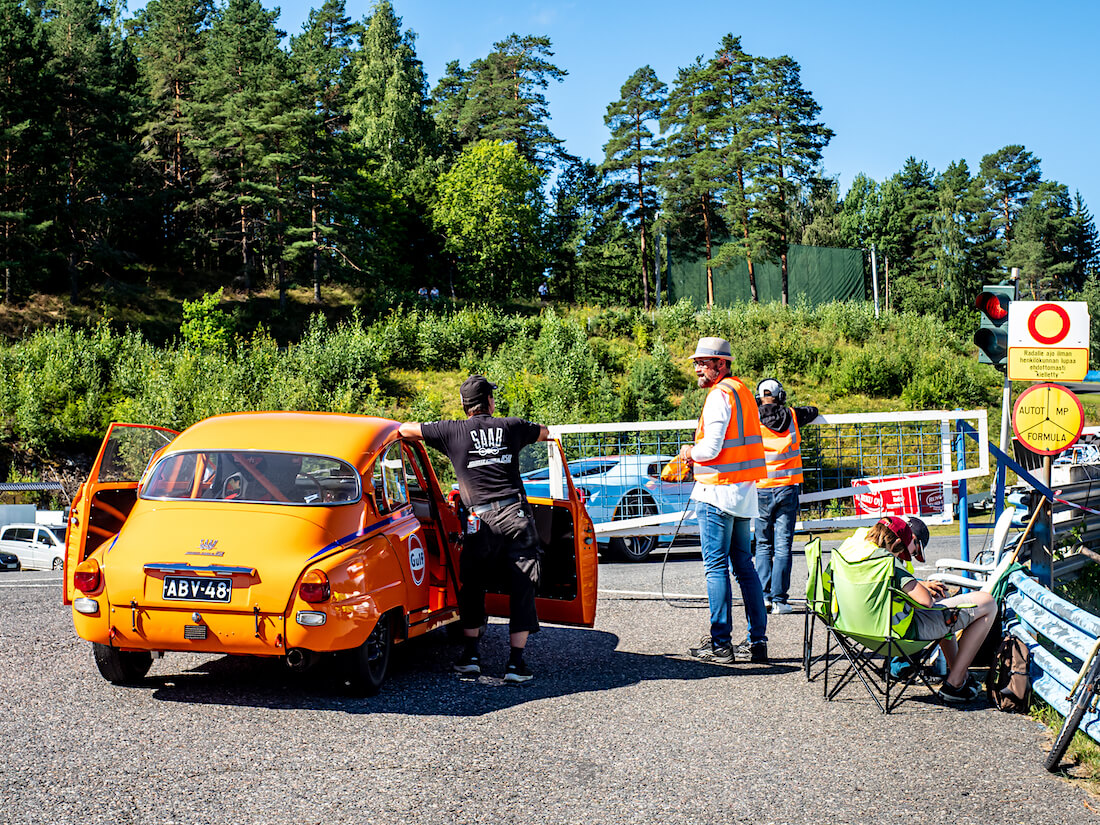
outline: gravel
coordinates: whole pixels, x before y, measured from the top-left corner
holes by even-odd
[[[461,681],[448,671],[456,649],[440,632],[397,649],[390,679],[379,696],[362,700],[343,695],[323,672],[298,677],[272,662],[173,653],[156,662],[145,685],[116,688],[98,676],[88,644],[75,636],[56,573],[0,574],[0,740],[6,744],[0,766],[0,822],[7,823],[567,823],[971,823],[1095,823],[1100,801],[1041,768],[1048,740],[1043,728],[1025,716],[1002,714],[983,702],[967,709],[939,706],[922,687],[888,716],[882,716],[857,683],[832,702],[823,701],[821,679],[808,684],[801,673],[802,613],[773,617],[769,625],[770,666],[712,666],[687,660],[686,650],[707,628],[705,601],[660,599],[660,558],[650,563],[601,565],[601,589],[654,594],[603,596],[594,630],[549,626],[532,639],[528,658],[537,679],[518,688],[500,683],[507,652],[506,626],[494,621],[482,650],[487,675],[477,682]],[[701,564],[691,556],[671,560],[665,568],[665,592],[703,594]],[[793,591],[805,579],[799,555]],[[936,539],[942,555],[950,542]]]

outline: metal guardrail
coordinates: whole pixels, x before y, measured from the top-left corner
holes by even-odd
[[[1011,612],[1006,615],[1005,628],[1026,644],[1031,652],[1030,676],[1033,690],[1062,715],[1067,715],[1070,709],[1067,697],[1084,660],[1088,657],[1100,635],[1100,618],[1057,596],[1023,571],[1018,571],[1009,578],[1017,589],[1006,598],[1005,605]],[[1086,712],[1079,729],[1096,741],[1100,741],[1100,716],[1094,709]]]

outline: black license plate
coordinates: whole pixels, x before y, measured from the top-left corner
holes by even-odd
[[[220,602],[230,603],[232,592],[232,580],[223,578],[189,577],[177,576],[165,576],[163,590],[163,599],[168,600],[178,600]]]

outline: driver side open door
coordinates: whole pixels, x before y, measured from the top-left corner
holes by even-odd
[[[136,500],[139,481],[152,459],[178,435],[177,431],[151,425],[111,423],[87,480],[78,490],[70,507],[66,539],[64,571],[64,603],[70,605],[73,593],[73,578],[77,565],[101,544],[115,536],[127,518]]]
[[[528,501],[533,512],[542,552],[541,561],[541,578],[536,599],[536,609],[540,621],[589,627],[594,625],[597,599],[598,555],[594,528],[570,474],[560,443],[555,440],[528,446],[521,456],[521,467],[529,456],[528,451],[549,450],[538,458],[540,464],[549,464],[550,478],[548,497],[529,496]],[[509,598],[501,593],[488,593],[486,610],[493,616],[508,617]]]

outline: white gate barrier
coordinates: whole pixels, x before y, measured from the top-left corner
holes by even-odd
[[[953,485],[960,480],[989,475],[986,410],[946,412],[899,412],[823,415],[802,429],[804,480],[798,531],[854,527],[873,523],[883,513],[918,510],[928,523],[950,523],[953,519]],[[589,510],[600,538],[698,533],[694,520],[685,516],[692,483],[662,482],[658,468],[694,438],[696,421],[663,421],[550,426],[550,435],[563,445],[576,485],[583,487],[591,477]],[[550,493],[555,498],[564,497],[564,478],[558,451],[548,450]],[[645,457],[651,461],[633,461],[617,478],[596,473],[620,456]],[[965,421],[979,433],[979,444],[970,443],[960,451],[954,448],[964,440],[954,432],[957,421]]]

